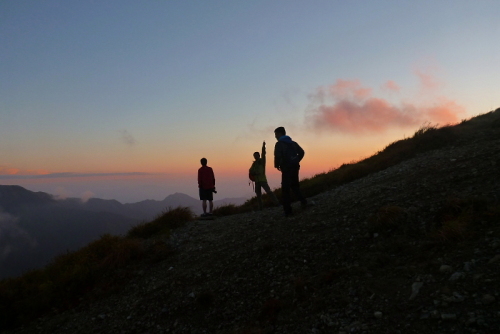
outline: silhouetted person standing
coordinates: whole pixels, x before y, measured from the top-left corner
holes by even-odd
[[[257,196],[260,210],[264,209],[263,208],[262,197],[262,187],[273,201],[275,205],[279,205],[279,202],[275,195],[271,190],[268,184],[267,179],[265,174],[266,162],[266,145],[263,141],[261,153],[262,151],[262,155],[260,155],[259,152],[254,152],[253,156],[255,160],[252,165],[250,169],[250,174],[254,176],[255,180],[255,192]]]
[[[293,191],[298,200],[300,200],[302,206],[307,206],[307,200],[302,195],[300,191],[299,180],[299,175],[300,163],[305,153],[303,149],[287,135],[284,127],[277,127],[274,132],[277,143],[275,144],[274,157],[274,165],[282,174],[282,199],[285,216],[289,216],[292,214],[291,199],[291,191]]]
[[[198,176],[199,196],[202,201],[203,214],[202,215],[203,217],[212,215],[213,207],[213,193],[217,191],[215,191],[215,180],[214,173],[211,167],[207,167],[207,159],[203,157],[200,161],[202,166],[198,171]],[[207,214],[207,200],[209,203],[209,211]]]

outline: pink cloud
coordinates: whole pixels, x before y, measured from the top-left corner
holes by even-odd
[[[419,123],[410,113],[395,107],[385,100],[377,98],[370,98],[361,103],[359,103],[348,100],[343,100],[338,102],[333,105],[323,105],[316,109],[312,117],[315,128],[337,130],[343,132],[361,133],[362,132],[381,132],[392,126],[411,126]]]
[[[420,105],[416,103],[402,103],[396,104],[382,98],[372,97],[372,89],[363,87],[358,80],[337,80],[336,84],[326,88],[320,87],[314,95],[310,96],[312,101],[321,103],[308,112],[308,121],[315,129],[335,131],[346,133],[380,133],[394,127],[413,127],[421,125],[427,122],[442,124],[440,125],[455,123],[459,120],[459,116],[465,109],[453,101],[443,97],[438,99],[429,105]],[[435,87],[430,76],[422,76],[423,83],[428,88]],[[386,86],[399,89],[398,85],[392,81],[387,81]]]
[[[339,99],[351,98],[352,99],[361,100],[367,98],[371,96],[372,90],[369,88],[362,87],[361,81],[355,80],[351,81],[339,79],[336,84],[329,87],[329,90],[332,97]]]
[[[400,91],[400,87],[394,81],[390,80],[383,85],[383,87],[384,89],[395,92],[399,92]]]
[[[435,105],[424,109],[424,113],[435,122],[442,124],[450,124],[457,123],[460,119],[459,115],[465,113],[465,108],[459,105],[454,101],[448,100],[445,98],[441,98],[439,102]]]
[[[434,91],[438,89],[442,86],[442,84],[434,75],[429,72],[430,71],[426,72],[419,70],[415,70],[414,72],[417,76],[419,80],[422,90],[427,91]]]
[[[319,87],[315,94],[310,95],[309,97],[315,100],[323,102],[328,99],[343,99],[362,100],[370,97],[372,93],[372,89],[363,87],[359,80],[346,80],[338,79],[335,84],[327,87]]]

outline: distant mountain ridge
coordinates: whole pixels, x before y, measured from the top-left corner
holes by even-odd
[[[0,208],[7,212],[14,213],[26,206],[44,205],[49,204],[54,204],[56,201],[52,195],[42,192],[33,192],[26,189],[20,186],[14,185],[0,185]]]
[[[134,203],[123,204],[118,201],[92,198],[85,202],[78,198],[70,198],[59,200],[52,195],[42,192],[32,192],[20,186],[0,185],[0,279],[12,276],[16,276],[28,270],[40,267],[46,264],[58,254],[78,249],[97,239],[104,234],[123,235],[132,227],[141,222],[151,220],[166,209],[181,206],[190,207],[194,213],[198,214],[202,211],[200,201],[181,193],[171,194],[161,201],[153,200],[147,200]],[[214,201],[214,205],[231,204],[239,205],[245,202],[246,198],[232,198]]]
[[[179,206],[188,207],[196,214],[202,214],[201,201],[183,193],[174,193],[166,197],[162,200],[144,200],[139,202],[123,204],[115,200],[108,200],[96,198],[90,198],[86,203],[77,198],[72,198],[61,200],[61,204],[65,203],[74,207],[80,207],[90,211],[107,212],[119,214],[128,217],[137,219],[148,220],[152,219],[164,210],[170,208],[174,208]],[[220,206],[226,204],[242,205],[247,199],[243,197],[237,198],[226,198],[219,200],[214,200],[214,207]]]

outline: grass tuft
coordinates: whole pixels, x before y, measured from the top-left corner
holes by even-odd
[[[497,223],[500,212],[498,205],[492,203],[486,199],[480,198],[463,199],[461,198],[450,198],[442,203],[436,215],[434,226],[430,233],[431,238],[441,243],[446,243],[467,240],[475,236],[475,230],[483,224]]]
[[[389,206],[385,206],[379,209],[377,213],[376,213],[370,217],[369,222],[368,228],[371,233],[376,232],[380,232],[385,233],[393,231],[398,229],[404,222],[405,214],[405,210],[400,207],[391,205]]]
[[[168,236],[171,230],[183,226],[185,223],[194,219],[194,215],[190,209],[186,207],[178,207],[174,209],[171,208],[159,214],[153,221],[139,224],[133,228],[127,233],[127,237],[132,238],[139,238],[146,239],[160,235],[166,235]]]
[[[463,219],[455,219],[453,220],[449,220],[444,222],[441,228],[433,233],[432,236],[434,239],[442,243],[446,243],[460,241],[465,240],[469,233],[468,228],[468,221]]]

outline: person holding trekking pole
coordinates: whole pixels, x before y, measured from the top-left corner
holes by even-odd
[[[274,165],[282,174],[282,199],[285,217],[292,216],[291,197],[291,190],[300,201],[303,208],[307,206],[307,200],[302,195],[300,190],[299,177],[300,162],[304,156],[305,153],[303,149],[287,135],[284,127],[277,127],[274,132],[277,143],[275,144],[274,157]]]
[[[266,144],[264,140],[262,147],[261,154],[258,152],[254,152],[253,156],[255,160],[250,168],[249,173],[255,183],[255,192],[258,200],[259,210],[263,210],[262,193],[262,188],[264,189],[275,205],[279,205],[279,201],[275,195],[271,190],[268,184],[267,179],[265,174],[266,162]]]

